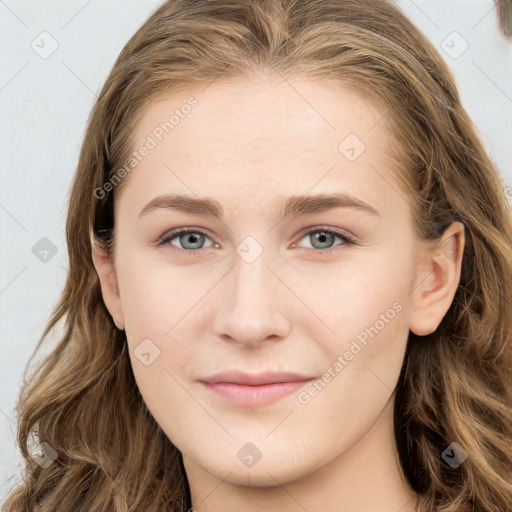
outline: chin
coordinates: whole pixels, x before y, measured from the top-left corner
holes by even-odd
[[[299,468],[285,466],[278,461],[274,461],[270,464],[264,465],[263,461],[259,461],[257,465],[252,468],[245,468],[238,464],[231,464],[221,467],[217,467],[215,472],[210,472],[218,479],[234,485],[259,488],[266,487],[274,487],[278,485],[284,485],[290,482],[300,479],[303,473]]]
[[[293,446],[289,446],[283,453],[278,453],[274,450],[269,450],[268,455],[262,454],[261,458],[250,467],[241,462],[237,454],[238,450],[234,452],[228,449],[216,454],[209,451],[209,457],[204,461],[204,452],[194,459],[194,464],[198,464],[206,471],[218,479],[236,485],[251,487],[273,487],[286,484],[300,479],[316,469],[313,463],[313,457],[305,457],[299,462],[292,454],[296,455]],[[225,456],[232,453],[233,455]]]

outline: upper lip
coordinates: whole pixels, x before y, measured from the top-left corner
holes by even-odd
[[[275,372],[247,373],[237,370],[230,370],[222,372],[201,380],[205,382],[214,384],[223,382],[234,383],[242,385],[262,385],[275,383],[308,381],[312,379],[312,377],[296,373],[286,372]]]

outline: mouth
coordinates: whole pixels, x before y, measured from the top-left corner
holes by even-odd
[[[229,371],[217,374],[209,378],[200,381],[208,390],[220,396],[226,400],[236,405],[244,407],[259,407],[271,404],[298,390],[308,382],[315,379],[312,377],[294,373],[282,372],[267,372],[256,374],[251,374],[238,371]]]

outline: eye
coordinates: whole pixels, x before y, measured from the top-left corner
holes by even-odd
[[[337,230],[331,229],[324,227],[308,230],[301,240],[303,240],[309,237],[313,248],[316,253],[328,254],[334,251],[330,248],[332,248],[336,238],[340,239],[342,243],[338,245],[354,245],[357,243],[351,237]],[[293,244],[294,247],[297,244]]]
[[[201,247],[204,243],[205,239],[210,239],[207,234],[193,228],[177,228],[179,229],[172,230],[164,234],[156,243],[157,246],[162,246],[169,244],[176,248],[179,254],[189,253],[196,253],[206,247]],[[205,248],[216,246],[218,247],[218,244],[212,244]],[[172,242],[176,239],[180,246]]]

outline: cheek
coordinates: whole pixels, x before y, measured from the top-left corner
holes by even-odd
[[[368,329],[375,333],[374,326],[380,333],[403,332],[406,324],[401,319],[408,303],[412,271],[411,261],[404,255],[397,257],[396,253],[382,249],[374,252],[369,256],[355,257],[345,264],[333,265],[330,269],[309,275],[309,286],[304,277],[297,278],[302,280],[302,294],[304,301],[331,332],[333,341],[337,349],[341,348],[339,340],[351,340],[359,335],[362,340],[369,336]],[[321,322],[314,322],[317,329]]]
[[[194,306],[202,300],[212,285],[215,277],[206,271],[200,276],[191,266],[187,267],[172,266],[163,260],[145,256],[141,254],[134,256],[119,262],[118,275],[123,312],[128,329],[141,336],[149,336],[162,337],[183,319],[190,314],[194,314]]]
[[[371,411],[378,411],[396,385],[403,361],[409,331],[407,318],[409,300],[411,264],[406,258],[396,258],[394,254],[382,251],[371,262],[367,261],[355,270],[355,265],[332,275],[333,285],[326,296],[316,295],[316,307],[322,319],[334,333],[318,337],[318,322],[314,322],[317,329],[310,325],[307,338],[321,340],[324,352],[329,354],[327,363],[322,370],[326,379],[330,380],[325,398],[330,395],[342,410],[352,410],[367,419],[372,415]]]
[[[190,280],[185,279],[179,269],[170,269],[161,263],[150,262],[150,258],[134,257],[121,261],[118,267],[118,277],[120,281],[120,292],[132,367],[137,384],[145,401],[151,409],[158,411],[162,403],[170,404],[179,394],[179,387],[172,376],[183,382],[183,373],[193,359],[193,344],[190,340],[195,336],[191,329],[190,319],[194,317],[194,309],[190,309],[205,292],[190,284]]]

